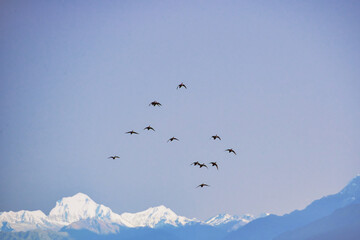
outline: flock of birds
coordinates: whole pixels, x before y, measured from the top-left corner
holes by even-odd
[[[199,166],[199,168],[203,168],[203,167],[208,169],[208,167],[205,163],[201,163],[197,161],[190,164],[191,165],[195,166],[193,167]],[[162,106],[161,103],[157,102],[158,101],[154,101],[150,103],[149,106],[158,106],[158,107]],[[201,188],[205,187],[209,187],[211,186],[205,183],[200,183],[196,188],[200,187]],[[209,165],[210,163],[212,167],[216,167],[217,171],[219,168],[217,162],[210,162]],[[179,141],[179,139],[175,137],[171,137],[171,138],[166,141],[168,142]],[[187,89],[186,85],[183,83],[182,83],[177,86],[177,90],[178,89],[184,88]],[[124,134],[128,134],[132,135],[134,134],[138,135],[139,133],[133,130],[127,132]],[[220,136],[218,136],[217,134],[210,137],[214,140],[221,140]],[[236,152],[231,148],[229,148],[224,151],[227,151],[229,153],[234,153],[232,154],[236,155]],[[155,129],[149,125],[143,129],[146,130],[151,131],[149,130],[155,131]],[[114,156],[107,157],[114,160],[121,157],[114,155]]]

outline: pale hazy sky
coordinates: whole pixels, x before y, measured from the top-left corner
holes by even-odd
[[[47,214],[59,198],[82,192],[118,213],[140,211],[152,206],[165,205],[180,215],[205,219],[221,212],[235,214],[268,212],[282,214],[304,207],[317,198],[337,192],[360,171],[360,1],[107,1],[6,1],[0,2],[0,191],[0,211],[41,209]],[[220,171],[193,168],[190,163],[197,160],[203,162],[218,161]],[[164,105],[158,109],[147,105],[155,99]],[[203,181],[212,186],[206,189],[194,189]],[[137,136],[129,136],[123,133],[133,129],[141,133]],[[230,146],[239,154],[234,156],[223,151]],[[146,132],[142,130],[150,123],[157,132]],[[173,136],[179,137],[180,142],[166,143],[167,139]],[[210,135],[219,134],[223,141],[211,141]],[[106,158],[117,153],[122,159],[115,161]],[[184,82],[189,89],[175,89],[180,82]]]

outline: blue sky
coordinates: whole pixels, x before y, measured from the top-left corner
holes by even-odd
[[[280,214],[304,207],[314,199],[339,191],[350,179],[360,172],[360,75],[359,64],[360,60],[359,3],[352,1],[323,1],[311,2],[289,1],[188,1],[174,2],[150,1],[56,1],[2,1],[0,8],[0,145],[1,156],[0,183],[0,211],[42,209],[46,214],[61,197],[81,192],[119,213],[140,211],[149,207],[163,204],[181,215],[205,219],[221,212],[233,214],[270,212]],[[203,162],[218,161],[220,171],[193,168],[188,165],[196,160]],[[164,105],[158,109],[147,105],[155,99]],[[211,184],[209,189],[194,189],[201,182]],[[129,136],[123,133],[132,129],[140,132],[139,136]],[[233,156],[223,151],[231,146],[239,155]],[[187,90],[177,90],[176,86],[183,81],[188,86]],[[157,132],[146,132],[141,129],[151,124]],[[216,142],[209,139],[215,133],[224,139]],[[114,154],[120,155],[120,160],[113,161],[106,158]],[[165,142],[173,135],[181,141],[170,143]]]

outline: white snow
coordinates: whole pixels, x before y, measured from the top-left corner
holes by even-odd
[[[50,211],[49,218],[50,220],[62,223],[62,224],[67,225],[71,223],[90,218],[94,218],[116,223],[125,226],[129,227],[133,227],[131,224],[124,220],[123,220],[121,216],[115,213],[113,213],[111,209],[103,205],[95,203],[88,195],[82,193],[78,193],[71,197],[65,197],[60,200],[56,202],[56,206]]]
[[[136,213],[124,213],[120,215],[129,222],[136,227],[149,227],[153,228],[165,224],[169,224],[175,226],[184,225],[191,222],[200,222],[195,219],[188,219],[188,218],[176,215],[172,210],[161,205],[161,206],[150,208],[144,211]]]
[[[65,197],[58,201],[47,217],[42,211],[27,211],[23,210],[18,212],[0,212],[0,229],[6,221],[9,227],[13,228],[16,231],[25,231],[37,229],[49,229],[58,230],[63,227],[82,220],[82,224],[86,223],[86,219],[97,219],[109,223],[113,223],[130,228],[137,227],[148,227],[153,228],[160,227],[164,225],[181,226],[192,223],[197,223],[206,224],[214,226],[233,222],[241,226],[256,218],[251,215],[244,215],[240,217],[227,214],[218,215],[205,222],[202,222],[196,219],[191,219],[181,216],[179,216],[170,209],[162,205],[157,207],[153,207],[141,212],[133,213],[124,213],[120,215],[114,212],[109,208],[101,204],[96,203],[88,196],[82,193],[78,193],[70,197]]]
[[[37,228],[47,229],[48,228],[55,228],[59,225],[56,223],[50,222],[47,217],[43,212],[39,210],[35,211],[31,211],[21,210],[22,211],[14,212],[12,211],[8,212],[4,212],[0,213],[0,221],[1,227],[3,226],[3,222],[8,222],[12,228],[16,231],[24,231],[31,230]]]

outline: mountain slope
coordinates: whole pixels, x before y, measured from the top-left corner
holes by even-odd
[[[121,227],[121,226],[115,223],[103,221],[103,220],[93,218],[89,218],[87,219],[81,220],[70,224],[61,229],[61,231],[80,230],[85,230],[98,234],[113,234],[118,233]]]
[[[51,221],[58,222],[64,225],[79,221],[84,219],[93,218],[109,221],[125,226],[129,227],[133,227],[133,225],[122,218],[119,214],[113,213],[111,209],[101,204],[98,204],[85,194],[79,193],[71,197],[65,197],[60,200],[56,202],[56,206],[50,211],[49,218]]]
[[[228,232],[236,230],[245,225],[251,221],[259,217],[264,217],[268,215],[269,214],[263,214],[259,216],[251,215],[252,214],[247,214],[240,216],[225,214],[219,214],[205,221],[206,224],[228,231]]]
[[[296,229],[292,231],[286,232],[273,239],[275,240],[296,240],[319,239],[348,239],[346,240],[355,239],[359,239],[360,235],[360,204],[353,204],[337,210],[330,215],[315,221],[303,227]]]
[[[73,239],[69,237],[68,233],[63,232],[59,232],[48,230],[47,231],[41,230],[33,230],[35,231],[19,232],[0,232],[0,239],[3,240],[73,240]]]
[[[188,218],[176,215],[172,210],[163,206],[157,206],[159,207],[150,208],[144,211],[136,213],[125,213],[121,214],[121,217],[130,223],[134,226],[139,227],[148,227],[153,228],[162,226],[166,224],[174,226],[179,226],[187,224],[193,222],[200,222],[195,219],[188,219]]]
[[[11,211],[9,212],[4,212],[0,213],[0,227],[2,231],[6,228],[8,232],[11,228],[15,231],[26,231],[36,229],[36,228],[47,229],[55,228],[61,226],[58,224],[50,221],[47,217],[43,212],[39,210],[35,211],[30,211],[23,210],[16,212]]]
[[[339,193],[325,197],[315,201],[303,210],[299,211],[300,210],[293,211],[292,213],[281,216],[271,215],[267,217],[254,220],[240,229],[229,234],[226,239],[261,240],[270,240],[282,233],[301,227],[311,222],[331,214],[333,212],[337,209],[344,207],[352,203],[360,203],[360,176],[358,175]]]

